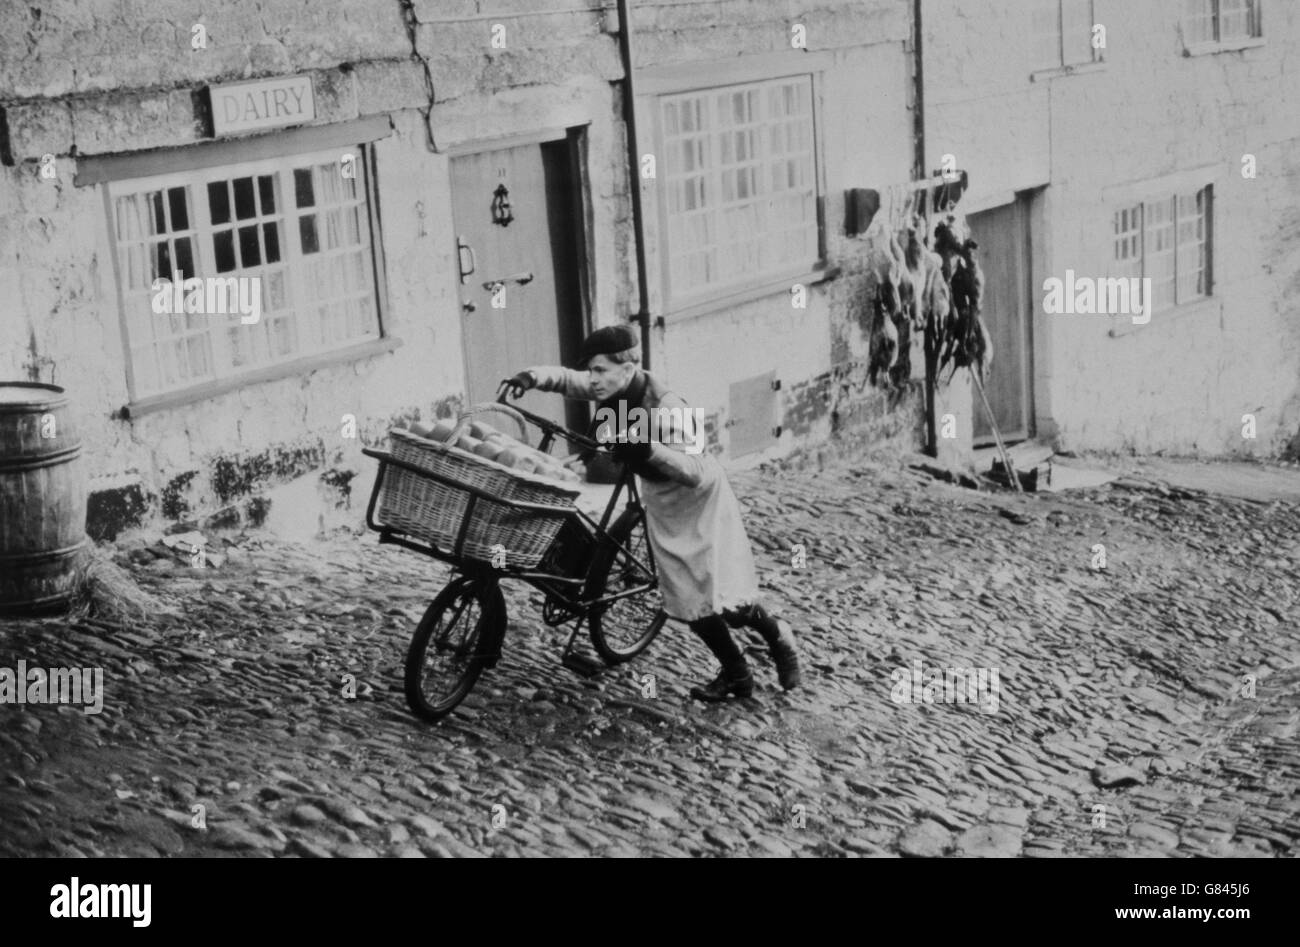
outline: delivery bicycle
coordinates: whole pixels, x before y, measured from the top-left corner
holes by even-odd
[[[481,404],[463,414],[447,444],[434,443],[397,429],[391,432],[392,450],[365,449],[380,464],[366,513],[367,527],[379,533],[379,542],[406,548],[452,565],[452,578],[429,605],[410,642],[405,663],[405,693],[410,710],[420,718],[433,722],[449,714],[470,692],[481,675],[500,660],[508,623],[501,580],[520,579],[543,593],[542,620],[551,627],[573,624],[560,663],[585,677],[634,658],[648,647],[665,624],[654,556],[647,537],[645,512],[633,473],[625,464],[597,519],[574,503],[583,490],[475,457],[453,446],[473,415],[494,411],[516,420],[524,440],[528,424],[541,429],[540,452],[547,453],[557,437],[583,451],[603,451],[606,445],[505,402],[505,394],[496,402]],[[584,628],[600,660],[574,649]]]

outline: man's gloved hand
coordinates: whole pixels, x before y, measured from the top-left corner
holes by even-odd
[[[611,448],[612,455],[620,464],[639,464],[648,461],[653,451],[653,444],[648,441],[638,441],[620,440],[612,443]]]
[[[525,392],[536,387],[537,383],[536,376],[530,371],[524,370],[509,379],[503,380],[498,390],[498,394],[508,392],[512,398],[517,399],[521,398]]]

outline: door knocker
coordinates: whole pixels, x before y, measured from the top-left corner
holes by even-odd
[[[491,207],[493,223],[506,227],[514,218],[508,197],[509,193],[507,187],[503,184],[499,184],[494,193]]]

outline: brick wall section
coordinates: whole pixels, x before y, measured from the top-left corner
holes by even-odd
[[[899,389],[875,389],[866,382],[866,365],[859,363],[849,363],[795,386],[788,395],[785,417],[792,434],[797,438],[813,434],[823,420],[829,418],[831,433],[876,443],[886,443],[910,451],[924,448],[923,390],[920,382],[912,382]]]

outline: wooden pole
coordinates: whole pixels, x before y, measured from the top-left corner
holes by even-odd
[[[971,369],[971,374],[988,415],[992,432],[1007,475],[1017,493],[1023,493],[1019,478],[1001,437],[997,422],[986,395],[979,373]]]

